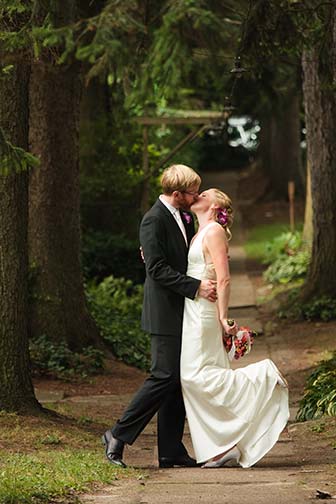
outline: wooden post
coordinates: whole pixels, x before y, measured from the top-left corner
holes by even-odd
[[[293,181],[289,181],[288,183],[288,187],[289,207],[289,211],[290,229],[293,233],[295,229],[295,225],[294,212],[295,214],[294,206],[295,186],[295,182]]]
[[[141,211],[142,215],[148,210],[149,206],[149,199],[150,177],[149,163],[148,150],[148,126],[144,124],[143,131],[143,177],[144,175],[143,183],[141,199]]]
[[[308,159],[307,162],[307,169],[306,190],[305,213],[304,219],[303,236],[303,240],[310,248],[313,240],[313,219],[312,204],[311,183],[310,164]]]

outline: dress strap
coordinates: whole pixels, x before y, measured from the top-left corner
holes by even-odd
[[[193,244],[201,238],[203,238],[203,237],[205,233],[211,225],[215,224],[219,224],[218,223],[214,221],[209,223],[198,233],[196,234],[191,243],[192,244]]]

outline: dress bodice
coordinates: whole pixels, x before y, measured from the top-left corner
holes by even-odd
[[[188,257],[188,269],[187,273],[188,275],[198,279],[207,279],[216,280],[216,274],[214,265],[212,262],[206,263],[203,250],[203,239],[210,226],[215,225],[219,225],[215,222],[210,222],[194,237],[192,242],[190,246]]]

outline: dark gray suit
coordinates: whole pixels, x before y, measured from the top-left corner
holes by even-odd
[[[182,440],[185,416],[180,380],[180,357],[184,299],[186,297],[193,299],[201,282],[186,275],[188,249],[181,231],[175,218],[159,199],[145,215],[140,226],[140,241],[145,257],[146,274],[142,320],[142,328],[151,334],[152,356],[151,374],[137,393],[122,417],[112,430],[113,436],[131,445],[157,411],[158,413],[158,439],[159,457],[175,457],[186,453]],[[188,241],[188,246],[194,233],[194,224],[190,216],[187,222],[182,213]]]

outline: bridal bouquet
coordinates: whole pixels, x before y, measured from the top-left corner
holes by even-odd
[[[223,341],[226,352],[227,351],[230,362],[234,359],[238,359],[249,353],[253,344],[256,332],[247,327],[239,327],[236,336],[227,335],[223,335]]]

